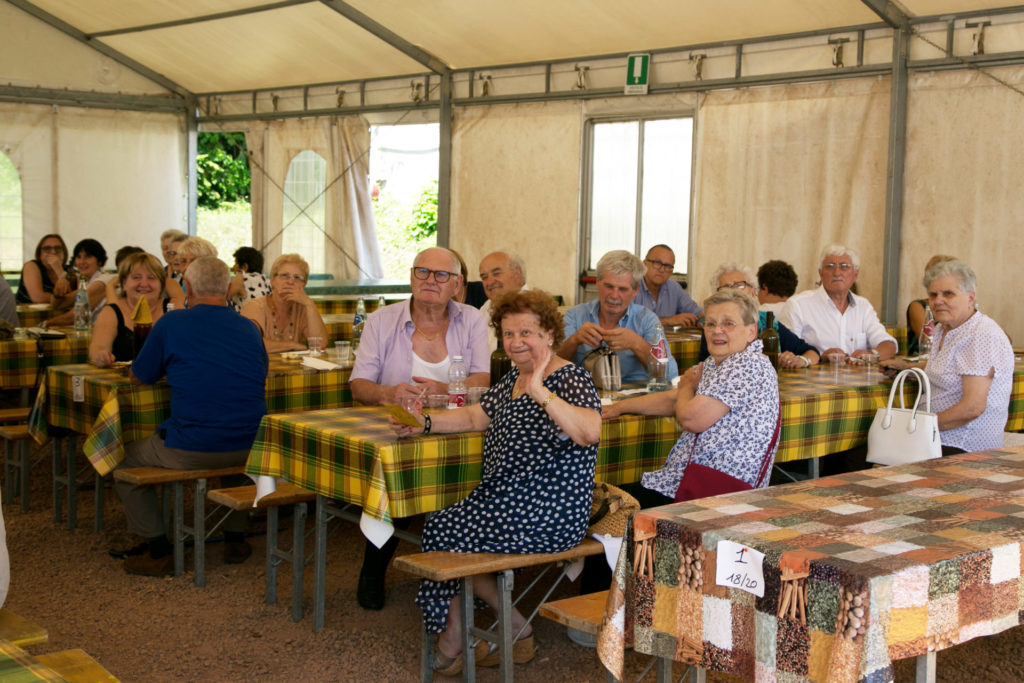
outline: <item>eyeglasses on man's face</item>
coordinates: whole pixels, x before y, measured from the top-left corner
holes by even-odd
[[[842,272],[847,272],[855,267],[852,264],[847,262],[825,262],[822,267],[823,270],[828,270],[833,271],[838,270]]]
[[[455,274],[447,271],[439,270],[433,270],[422,267],[413,267],[412,272],[415,278],[421,280],[428,280],[432,273],[436,283],[441,284],[448,282]]]
[[[730,283],[721,285],[717,288],[717,291],[721,291],[727,289],[732,289],[743,290],[749,288],[753,289],[753,285],[745,281],[738,281]]]
[[[646,262],[650,264],[654,267],[660,270],[665,271],[665,270],[672,271],[674,268],[674,263],[665,263],[658,260],[652,259],[645,259]]]
[[[285,273],[278,273],[276,276],[284,280],[288,280],[292,282],[304,283],[306,278],[301,275],[297,274]]]

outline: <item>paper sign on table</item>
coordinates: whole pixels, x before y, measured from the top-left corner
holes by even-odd
[[[760,597],[764,597],[764,588],[763,565],[764,554],[754,549],[732,541],[722,540],[717,545],[716,584],[726,587],[740,589]]]
[[[84,393],[84,377],[80,375],[72,376],[72,386],[73,402],[84,402],[85,398]]]

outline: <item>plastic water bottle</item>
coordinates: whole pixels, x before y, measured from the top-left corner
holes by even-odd
[[[922,327],[921,337],[918,341],[918,356],[923,359],[929,357],[932,345],[932,336],[934,329],[935,322],[929,307],[925,305],[925,321]]]
[[[650,345],[650,357],[648,361],[648,381],[647,388],[649,392],[658,392],[667,390],[671,385],[668,375],[668,348],[662,324],[658,322],[655,326],[653,333],[648,341]]]
[[[366,317],[366,307],[362,297],[357,302],[356,308],[353,320],[353,338],[352,345],[353,351],[357,350],[359,345]]]
[[[89,332],[92,322],[92,313],[86,286],[86,279],[83,277],[79,277],[79,287],[76,294],[74,308],[74,328],[76,332]]]
[[[457,355],[453,357],[448,370],[448,403],[447,407],[449,410],[459,408],[465,405],[467,393],[467,384],[468,372],[463,360],[462,356]]]

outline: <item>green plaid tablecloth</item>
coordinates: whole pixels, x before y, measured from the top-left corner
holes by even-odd
[[[310,297],[316,305],[322,316],[333,314],[354,314],[359,297],[348,295],[311,295]],[[379,296],[368,296],[363,298],[367,313],[376,311]],[[395,298],[385,294],[385,303],[389,304],[406,300],[408,296]]]
[[[670,352],[677,362],[680,374],[698,363],[701,334],[700,330],[687,329],[679,332],[671,332],[666,334]]]
[[[41,370],[49,366],[85,362],[88,358],[89,335],[77,336],[71,328],[55,328],[67,334],[66,339],[53,339],[41,340],[29,339],[0,341],[0,389],[18,389],[35,387]]]
[[[16,308],[20,327],[35,327],[56,314],[50,306],[46,306],[41,309],[34,304],[18,304]]]
[[[353,314],[345,313],[333,313],[329,314],[320,314],[327,329],[328,337],[328,346],[339,340],[352,340],[353,336]]]
[[[126,375],[115,369],[100,369],[88,364],[51,367],[45,384],[40,390],[30,420],[30,432],[40,444],[46,439],[48,426],[63,427],[86,435],[84,451],[98,472],[105,475],[124,458],[124,443],[149,436],[169,416],[170,390],[164,379],[154,385],[133,385]],[[266,387],[267,412],[289,412],[352,405],[352,399],[348,383],[351,367],[321,373],[275,355],[271,361]],[[81,384],[81,400],[74,401],[74,385]]]
[[[6,640],[0,640],[0,680],[4,683],[21,683],[39,681],[66,682],[66,680],[56,672],[39,662],[32,656],[19,647]]]
[[[478,483],[481,473],[483,434],[479,432],[397,439],[388,425],[385,407],[355,407],[288,415],[266,415],[260,427],[246,469],[248,474],[278,477],[328,497],[360,505],[367,516],[389,523],[394,519],[439,510],[467,496]],[[597,479],[617,483],[637,481],[641,473],[660,464],[677,437],[674,419],[626,416],[603,423],[597,466]]]

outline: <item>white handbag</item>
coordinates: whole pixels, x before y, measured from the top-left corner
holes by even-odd
[[[936,414],[930,412],[930,384],[926,373],[918,368],[909,368],[900,372],[894,380],[886,408],[878,408],[868,434],[868,462],[883,465],[898,465],[941,457],[941,443]],[[907,408],[904,402],[903,383],[909,376],[918,380],[918,393],[912,408]],[[893,408],[894,397],[899,394],[901,407]],[[923,394],[925,401],[924,410],[918,410]]]
[[[602,342],[601,346],[597,347],[586,354],[583,361],[584,368],[589,371],[598,389],[609,391],[619,391],[622,385],[620,363],[617,354]]]

